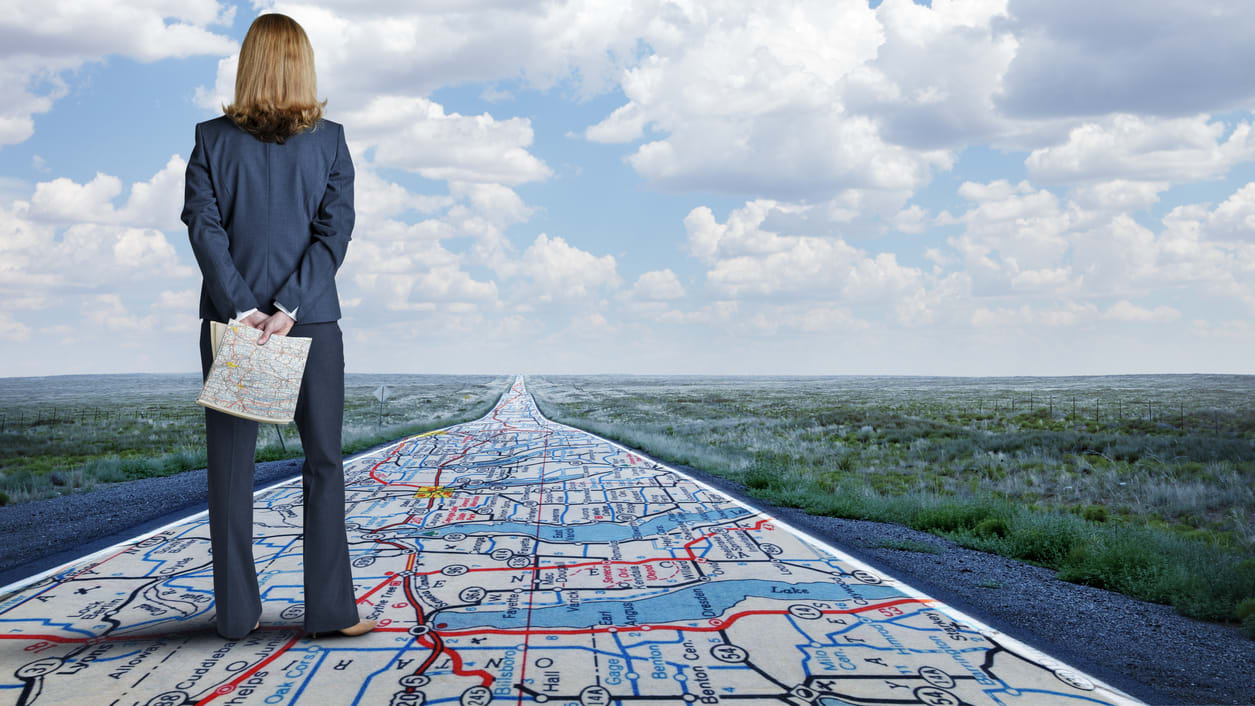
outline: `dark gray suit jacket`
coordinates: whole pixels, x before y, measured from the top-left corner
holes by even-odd
[[[334,276],[344,259],[355,221],[353,189],[355,172],[341,124],[324,119],[312,130],[291,136],[283,144],[263,142],[238,126],[225,115],[196,124],[194,146],[185,174],[185,204],[180,218],[188,225],[190,242],[203,276],[199,308],[200,318],[225,322],[237,313],[256,307],[266,314],[275,313],[274,301],[296,314],[300,324],[339,320],[341,312]]]

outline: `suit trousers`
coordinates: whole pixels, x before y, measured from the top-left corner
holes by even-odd
[[[344,362],[342,333],[337,321],[295,324],[287,335],[311,337],[311,344],[294,415],[305,455],[302,467],[304,630],[318,633],[356,625],[360,619],[355,597],[345,523],[345,496],[341,436],[344,409]],[[262,611],[253,547],[253,490],[258,422],[205,408],[207,446],[208,504],[217,633],[227,639],[239,639],[251,632]],[[209,320],[203,320],[199,339],[204,380],[212,362]]]

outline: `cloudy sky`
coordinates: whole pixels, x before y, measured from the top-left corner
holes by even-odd
[[[1216,0],[992,0],[602,1],[458,0],[233,4],[208,0],[2,0],[0,21],[0,375],[199,371],[197,302],[201,278],[179,215],[194,123],[216,117],[231,99],[238,47],[253,17],[273,9],[297,18],[311,37],[328,118],[344,123],[356,168],[357,225],[338,279],[348,372],[523,373],[753,373],[1011,375],[1159,372],[1255,372],[1255,4]]]

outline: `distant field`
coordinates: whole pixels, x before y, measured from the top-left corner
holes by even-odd
[[[635,446],[667,461],[686,464],[743,483],[755,497],[819,514],[894,522],[944,535],[962,544],[1055,568],[1062,579],[1114,589],[1148,600],[1173,604],[1185,615],[1216,620],[1246,620],[1245,629],[1255,637],[1255,376],[1177,375],[1046,378],[530,376],[527,384],[546,416]]]
[[[0,379],[0,506],[89,488],[99,483],[170,474],[205,466],[204,409],[194,403],[201,386],[201,375],[75,375]],[[345,455],[393,439],[481,416],[487,412],[512,381],[512,376],[389,375],[347,374],[345,418],[342,439]],[[257,461],[303,456],[296,424],[282,426],[260,424]],[[382,409],[372,394],[380,384],[390,385],[389,399]]]

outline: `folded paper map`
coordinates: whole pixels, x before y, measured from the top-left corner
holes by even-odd
[[[214,358],[207,377],[196,403],[231,415],[264,423],[285,424],[293,421],[302,378],[311,343],[311,338],[271,335],[264,345],[258,345],[260,330],[232,319],[226,324],[211,322],[211,346]]]

